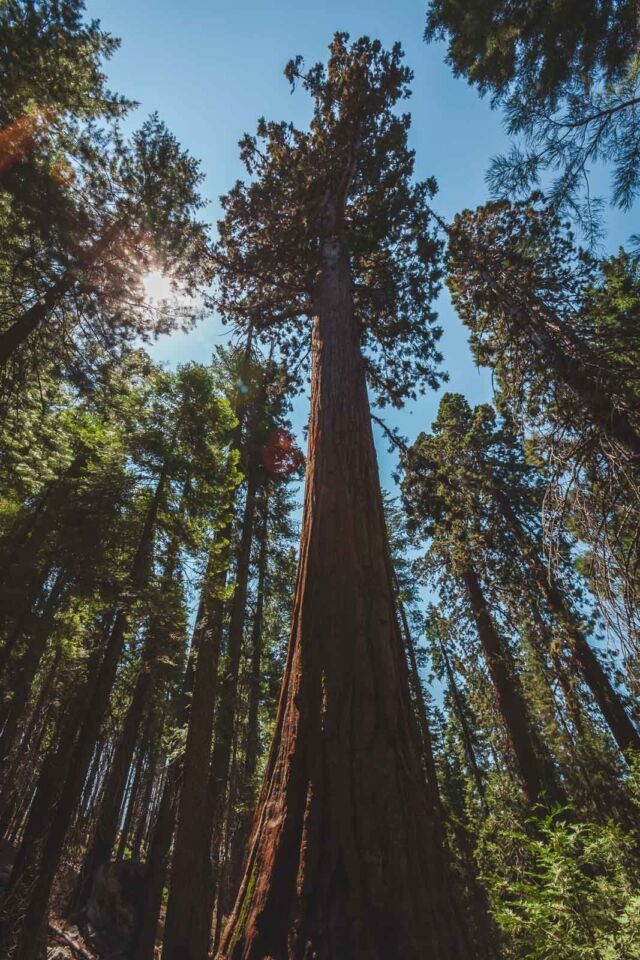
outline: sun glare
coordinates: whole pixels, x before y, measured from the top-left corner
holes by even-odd
[[[158,270],[151,270],[143,277],[142,282],[145,292],[146,300],[150,302],[158,302],[175,299],[176,293],[172,286],[170,278],[165,274]]]

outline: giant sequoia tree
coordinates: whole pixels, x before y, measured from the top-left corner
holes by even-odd
[[[328,62],[304,72],[301,57],[290,63],[286,74],[311,94],[314,110],[308,131],[283,123],[260,122],[257,137],[245,137],[241,150],[252,180],[237,184],[225,199],[219,250],[222,311],[231,319],[277,339],[284,356],[299,358],[311,348],[311,414],[301,551],[290,646],[272,748],[251,839],[246,870],[234,912],[222,941],[220,956],[239,958],[359,957],[448,958],[467,956],[451,896],[441,838],[425,785],[402,640],[398,625],[367,393],[367,379],[381,398],[399,403],[420,383],[436,383],[432,300],[438,280],[438,245],[430,227],[427,203],[435,184],[412,182],[413,156],[407,145],[408,118],[393,109],[407,95],[410,76],[398,46],[387,52],[366,37],[350,44],[346,34],[335,35]]]

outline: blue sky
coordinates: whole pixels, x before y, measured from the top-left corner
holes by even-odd
[[[408,106],[413,116],[411,142],[416,151],[416,176],[435,175],[440,189],[434,205],[446,219],[465,207],[473,207],[487,199],[484,174],[491,156],[502,151],[506,144],[499,115],[462,80],[455,79],[444,61],[444,47],[422,42],[426,6],[422,0],[324,0],[319,4],[296,0],[158,0],[88,0],[87,15],[100,19],[104,28],[122,39],[122,47],[106,68],[112,88],[140,102],[139,120],[156,109],[184,146],[202,162],[206,178],[204,193],[211,202],[206,214],[213,224],[219,215],[218,199],[243,172],[236,143],[245,131],[253,132],[258,116],[304,124],[309,114],[309,100],[301,90],[292,95],[282,73],[286,61],[300,52],[309,63],[325,58],[327,44],[336,30],[346,30],[354,37],[366,34],[380,39],[387,46],[400,39],[409,65],[414,71],[413,94]],[[444,331],[441,346],[450,380],[446,388],[464,393],[472,404],[491,399],[489,373],[475,369],[466,342],[466,335],[443,293],[437,306]],[[188,335],[178,334],[163,338],[153,349],[155,358],[172,364],[187,360],[207,361],[215,344],[226,338],[219,320],[213,317]],[[438,396],[433,393],[386,419],[410,438],[430,426],[437,410]],[[612,250],[634,230],[632,216],[612,215],[607,245]],[[378,446],[382,483],[390,488],[393,461],[383,440]],[[296,403],[294,420],[297,431],[306,423],[307,405],[303,397]]]

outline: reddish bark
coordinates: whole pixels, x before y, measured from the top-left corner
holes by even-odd
[[[376,960],[461,960],[469,956],[451,898],[445,856],[423,774],[420,742],[410,696],[406,660],[396,616],[393,584],[358,329],[353,313],[350,265],[334,240],[324,241],[325,266],[315,297],[311,415],[301,551],[289,652],[268,769],[255,822],[246,871],[233,915],[223,936],[219,957],[237,960],[303,960]]]

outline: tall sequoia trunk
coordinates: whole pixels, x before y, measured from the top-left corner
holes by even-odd
[[[622,702],[566,603],[561,590],[545,568],[535,547],[527,535],[507,498],[499,493],[500,505],[508,525],[528,564],[538,588],[546,600],[549,608],[564,629],[573,655],[573,660],[599,708],[615,740],[624,755],[628,750],[640,751],[640,735],[627,714]]]
[[[468,562],[461,574],[466,587],[470,606],[494,689],[497,705],[513,750],[520,779],[527,799],[533,805],[559,799],[559,791],[555,780],[551,758],[545,755],[544,749],[534,736],[519,685],[513,673],[509,651],[495,627],[489,612],[481,586],[472,564]]]
[[[324,268],[315,296],[311,413],[301,550],[289,650],[271,754],[254,828],[246,871],[232,918],[223,936],[219,956],[236,960],[299,960],[313,956],[319,960],[465,960],[469,955],[450,893],[446,859],[423,774],[420,743],[410,695],[406,659],[395,610],[394,591],[358,328],[354,317],[349,263],[335,240],[323,242]]]
[[[128,604],[124,604],[116,613],[99,666],[94,672],[90,670],[86,688],[79,700],[82,707],[77,732],[67,723],[61,747],[45,766],[30,813],[23,842],[12,871],[7,899],[11,905],[0,925],[0,943],[5,952],[13,939],[15,946],[10,954],[14,960],[36,960],[41,947],[43,927],[50,893],[71,821],[80,799],[95,746],[108,705],[129,624]],[[150,568],[157,517],[166,487],[167,475],[163,469],[148,508],[130,573],[127,592],[135,595],[145,586]]]

